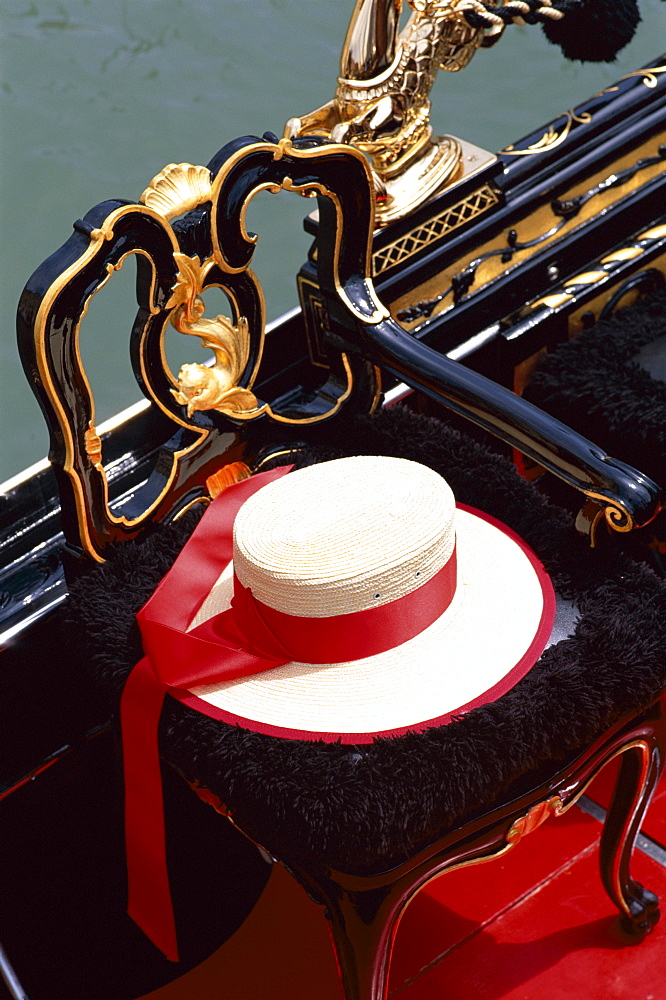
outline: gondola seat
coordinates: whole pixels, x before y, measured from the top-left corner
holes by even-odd
[[[622,755],[617,787],[601,840],[601,877],[628,930],[644,935],[658,919],[657,898],[630,877],[630,852],[666,752],[660,697],[666,682],[666,583],[609,545],[590,550],[567,514],[520,477],[503,457],[439,421],[398,407],[377,410],[386,379],[404,380],[547,467],[586,497],[577,528],[591,537],[601,517],[622,530],[645,523],[664,502],[656,484],[501,387],[452,361],[404,331],[378,299],[371,274],[375,192],[363,155],[334,144],[286,143],[267,133],[262,140],[246,137],[224,147],[209,164],[212,183],[174,226],[142,204],[102,202],[77,223],[74,236],[30,279],[18,311],[22,359],[51,427],[52,460],[58,472],[70,594],[65,627],[82,697],[100,697],[109,712],[125,708],[138,676],[149,700],[154,694],[137,618],[199,523],[206,499],[226,484],[235,496],[273,465],[303,467],[346,456],[385,456],[414,460],[440,473],[458,500],[501,522],[531,546],[553,580],[560,600],[550,645],[506,693],[421,731],[353,743],[281,736],[212,718],[179,698],[184,685],[172,684],[158,723],[153,699],[146,747],[153,774],[160,769],[154,748],[200,795],[290,872],[324,910],[332,931],[347,1000],[386,1000],[391,943],[401,912],[420,887],[438,872],[502,855],[546,818],[569,809],[607,760]],[[317,194],[320,221],[317,262],[327,376],[317,390],[312,372],[302,383],[292,363],[252,389],[264,346],[263,301],[249,267],[255,242],[244,229],[245,207],[255,192],[268,186]],[[113,505],[94,419],[94,401],[80,361],[79,330],[91,297],[126,256],[130,244],[138,254],[137,317],[132,333],[132,363],[137,380],[172,436],[151,457],[150,472]],[[162,340],[168,321],[214,350],[215,366],[184,365],[177,381],[166,366]],[[132,869],[167,865],[163,828],[131,840]],[[234,319],[202,317],[201,294],[211,285],[226,289]],[[169,910],[168,894],[141,897],[141,912]],[[140,713],[133,715],[132,761],[142,763]],[[267,367],[283,352],[299,345],[266,340]],[[177,952],[169,924],[169,941],[146,927],[170,958]],[[126,786],[137,791],[125,756]]]
[[[446,868],[499,856],[548,816],[569,808],[608,759],[622,755],[618,784],[601,839],[601,877],[627,928],[640,937],[658,920],[657,898],[631,878],[628,865],[633,842],[658,777],[666,746],[659,699],[666,682],[666,585],[647,568],[609,546],[591,551],[573,529],[571,517],[517,475],[507,460],[437,420],[398,406],[370,415],[356,415],[311,429],[288,459],[298,468],[345,455],[386,455],[416,460],[444,474],[458,501],[480,508],[522,535],[543,562],[557,588],[558,608],[550,643],[525,678],[498,700],[478,707],[444,725],[362,745],[280,738],[212,719],[167,696],[159,728],[159,753],[199,794],[291,872],[323,910],[331,926],[347,1000],[385,1000],[391,945],[401,911],[423,883]],[[81,689],[96,688],[117,712],[122,686],[143,652],[135,615],[164,576],[201,516],[201,504],[173,524],[157,527],[140,540],[112,547],[108,560],[71,586],[67,627],[76,640]],[[261,468],[286,462],[283,454]]]

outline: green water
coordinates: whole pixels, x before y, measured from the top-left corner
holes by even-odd
[[[317,107],[331,96],[353,0],[108,0],[3,0],[0,18],[0,196],[0,304],[3,310],[0,343],[0,482],[43,457],[49,444],[41,414],[24,380],[15,345],[14,312],[23,284],[37,265],[69,237],[72,222],[98,202],[110,197],[137,198],[153,176],[168,162],[206,163],[219,147],[237,135],[281,132],[285,119]],[[568,64],[537,28],[510,28],[495,49],[480,52],[463,74],[440,74],[433,92],[435,130],[459,135],[491,150],[501,148],[666,50],[666,5],[660,0],[642,0],[643,25],[613,66]],[[139,397],[126,353],[132,316],[132,273],[125,267],[93,301],[82,330],[82,351],[95,390],[98,423]],[[254,266],[265,289],[269,317],[277,316],[297,302],[294,276],[309,244],[299,227],[306,203],[285,193],[258,197],[251,208],[250,226],[261,235]],[[174,368],[184,359],[197,360],[189,343],[184,355],[175,332],[167,348]]]

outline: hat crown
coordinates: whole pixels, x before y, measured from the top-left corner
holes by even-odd
[[[264,487],[242,506],[234,525],[234,569],[241,583],[252,591],[256,599],[280,612],[303,617],[325,617],[358,612],[397,600],[428,582],[450,558],[455,545],[455,500],[449,486],[441,476],[425,466],[400,458],[362,456],[340,459],[301,469]]]

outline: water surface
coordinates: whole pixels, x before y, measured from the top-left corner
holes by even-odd
[[[43,457],[49,444],[41,413],[25,381],[15,348],[14,313],[23,284],[38,264],[69,237],[72,222],[99,201],[112,197],[136,199],[156,173],[168,162],[206,163],[217,149],[235,136],[281,130],[286,119],[317,107],[332,96],[342,44],[353,0],[59,0],[3,0],[0,42],[0,107],[2,130],[0,152],[1,218],[0,300],[3,318],[0,339],[0,413],[1,417],[0,482]],[[643,21],[636,38],[612,66],[569,64],[536,28],[510,28],[496,47],[479,53],[464,73],[439,75],[433,94],[433,122],[438,132],[457,134],[491,150],[499,149],[658,55],[666,46],[666,5],[660,0],[642,0]],[[132,276],[125,267],[93,301],[81,335],[84,360],[91,370],[100,422],[139,397],[126,356],[132,314]],[[309,244],[299,227],[306,202],[284,193],[259,197],[251,209],[250,225],[261,235],[254,264],[265,289],[269,316],[276,316],[297,303],[295,274]],[[175,332],[168,348],[176,366],[180,361]]]

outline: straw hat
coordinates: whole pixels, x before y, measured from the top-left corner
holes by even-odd
[[[457,507],[450,487],[438,473],[417,463],[398,458],[358,456],[307,467],[262,487],[241,506],[234,523],[233,562],[226,566],[189,625],[189,631],[230,608],[234,590],[247,595],[281,646],[295,651],[292,661],[250,676],[191,687],[186,703],[220,719],[277,736],[368,742],[378,735],[395,735],[447,722],[452,716],[501,696],[537,661],[550,635],[556,605],[551,583],[533,551],[505,525],[474,509]]]

